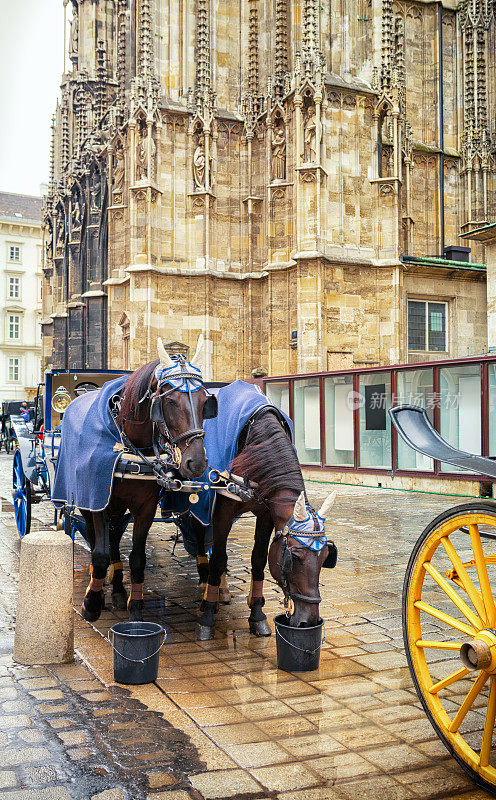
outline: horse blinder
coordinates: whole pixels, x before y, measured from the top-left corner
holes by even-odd
[[[162,406],[161,397],[155,397],[152,402],[151,410],[150,414],[151,416],[151,420],[155,423],[161,423],[165,422]]]
[[[337,547],[333,541],[329,540],[328,539],[327,544],[329,551],[322,565],[322,568],[334,568],[336,565],[338,552]]]
[[[212,419],[218,416],[218,401],[216,395],[208,395],[203,407],[203,419]]]

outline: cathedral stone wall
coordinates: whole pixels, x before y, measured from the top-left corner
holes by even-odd
[[[155,356],[158,335],[172,347],[193,347],[200,332],[207,338],[207,376],[224,380],[251,375],[253,369],[279,374],[408,361],[407,299],[435,299],[448,303],[448,356],[466,355],[466,338],[475,354],[486,344],[484,268],[452,262],[445,269],[434,260],[462,234],[494,218],[496,195],[493,119],[496,75],[490,56],[496,43],[493,0],[436,3],[381,0],[320,4],[315,0],[247,0],[239,6],[222,0],[70,0],[67,10],[69,33],[68,63],[54,120],[50,189],[44,213],[44,336],[46,365],[133,368]],[[472,243],[471,261],[484,264],[484,244]]]

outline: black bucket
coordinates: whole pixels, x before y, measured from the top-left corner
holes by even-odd
[[[319,666],[320,652],[323,641],[322,633],[324,623],[321,618],[318,624],[312,627],[298,628],[289,626],[286,614],[280,614],[274,618],[276,633],[277,665],[279,669],[289,672],[304,672],[316,670]]]
[[[156,680],[158,674],[159,652],[165,640],[166,634],[162,626],[152,622],[128,622],[115,623],[110,629],[113,652],[113,666],[114,680],[119,683],[126,684],[144,684]]]

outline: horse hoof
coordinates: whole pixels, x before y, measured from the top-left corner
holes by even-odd
[[[98,620],[101,614],[101,609],[93,610],[85,608],[84,600],[81,609],[82,615],[85,620],[92,623]]]
[[[82,614],[84,619],[89,622],[94,622],[99,619],[102,610],[105,610],[105,597],[103,591],[99,592],[90,590],[84,597],[82,605]]]
[[[249,621],[249,625],[250,633],[260,637],[264,637],[271,636],[272,632],[267,620],[261,620],[259,621]]]
[[[222,604],[230,604],[231,600],[231,595],[229,591],[224,589],[220,588],[219,593],[219,603]]]
[[[112,593],[112,605],[113,609],[118,610],[125,610],[127,606],[128,595],[125,591],[123,592],[116,592]]]
[[[129,605],[129,621],[143,622],[143,614],[144,604],[142,600],[133,600]]]
[[[204,626],[198,623],[196,626],[196,639],[199,641],[207,641],[215,639],[215,626],[210,627],[208,626]]]

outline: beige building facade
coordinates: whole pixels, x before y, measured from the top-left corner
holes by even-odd
[[[495,207],[496,83],[494,6],[490,0],[433,3],[420,0],[343,0],[322,4],[314,0],[242,0],[241,4],[207,0],[71,0],[67,22],[68,57],[54,123],[50,189],[44,213],[44,359],[50,366],[134,368],[155,356],[156,339],[191,347],[203,331],[208,347],[207,377],[223,380],[249,376],[255,368],[276,375],[454,357],[480,353],[487,347],[485,254],[483,242],[471,242],[471,254],[459,249],[459,235],[492,221]]]
[[[41,356],[42,266],[42,201],[40,197],[12,193],[0,192],[0,400],[25,400],[34,396],[38,385],[42,380]]]

